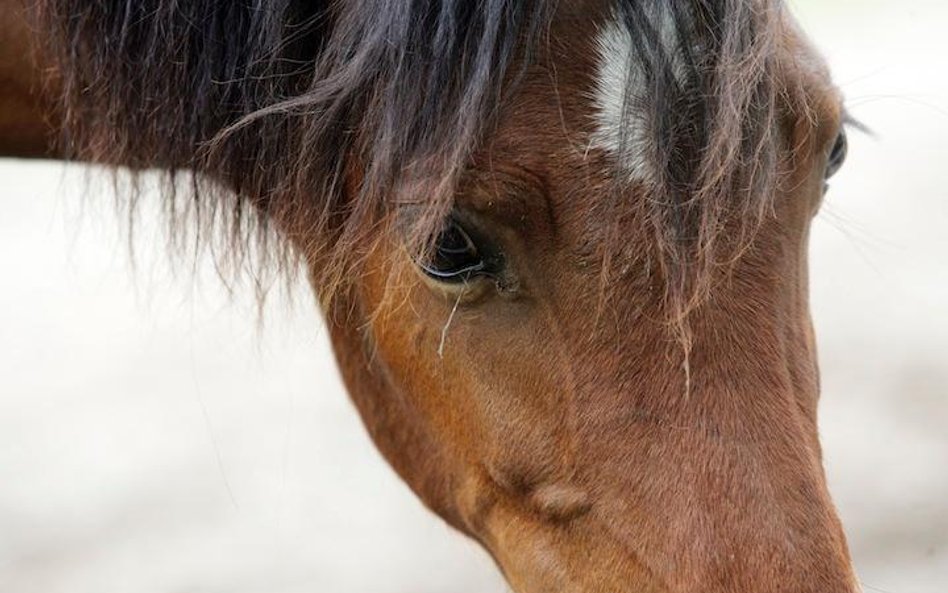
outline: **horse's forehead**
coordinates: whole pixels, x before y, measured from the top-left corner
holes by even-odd
[[[538,56],[538,63],[531,67],[518,92],[519,100],[515,100],[498,132],[500,141],[489,143],[491,148],[509,152],[512,158],[549,160],[554,167],[562,164],[563,160],[599,154],[609,163],[613,180],[634,183],[655,178],[648,161],[648,133],[645,66],[635,48],[634,34],[609,3],[586,3],[583,13],[572,10],[554,21],[550,42]],[[674,22],[660,20],[656,25],[662,51],[674,57],[677,41]]]
[[[608,2],[585,2],[581,15],[572,10],[565,19],[555,19],[551,50],[543,55],[521,91],[522,101],[511,111],[510,126],[498,131],[506,138],[499,143],[489,143],[492,148],[503,146],[509,149],[506,155],[515,160],[527,160],[530,169],[562,174],[562,165],[568,162],[571,175],[590,175],[589,167],[603,169],[595,173],[608,176],[620,186],[656,186],[659,175],[649,154],[657,131],[649,120],[661,105],[649,106],[647,66],[641,62],[642,52],[636,50],[637,35]],[[807,88],[809,105],[784,106],[801,112],[838,111],[839,98],[823,58],[787,12],[783,14],[780,40],[775,46],[778,61],[785,65],[773,72],[789,79],[784,83]],[[670,60],[673,75],[684,77],[678,34],[680,30],[668,11],[653,23],[659,50]]]
[[[580,106],[591,127],[587,128],[589,149],[605,151],[616,163],[616,171],[633,179],[650,178],[646,157],[646,120],[643,112],[646,76],[643,64],[635,57],[633,33],[614,11],[608,10],[587,21],[591,24],[579,35],[572,35],[569,49],[577,54],[588,56],[585,61],[571,60],[565,55],[555,59],[554,67],[558,69],[583,68],[585,76],[575,78],[583,88],[566,88],[567,92],[578,92],[588,101]],[[670,46],[673,42],[670,22],[667,27],[659,31],[662,42]]]
[[[532,181],[542,177],[552,191],[561,190],[573,197],[577,181],[635,186],[654,178],[647,158],[648,138],[644,100],[645,82],[644,67],[636,58],[632,33],[612,10],[605,9],[555,20],[552,41],[521,82],[516,98],[502,115],[500,124],[475,160],[488,178],[501,167],[508,173],[520,167]],[[572,199],[560,207],[578,207]],[[592,196],[588,194],[584,206]]]

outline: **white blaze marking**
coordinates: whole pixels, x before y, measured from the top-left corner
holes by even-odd
[[[599,60],[593,99],[595,108],[596,130],[592,138],[592,146],[607,151],[618,161],[621,168],[633,180],[648,181],[655,178],[651,171],[647,151],[648,122],[641,106],[644,100],[646,80],[641,64],[636,61],[631,32],[622,22],[612,18],[598,33],[595,45]],[[659,21],[659,34],[665,48],[671,55],[672,62],[678,76],[683,76],[679,53],[675,50],[676,36],[675,25],[668,14],[663,14]]]
[[[636,94],[636,89],[642,89],[645,84],[644,75],[639,65],[634,62],[631,33],[623,24],[612,20],[598,33],[595,46],[599,60],[593,99],[596,111],[595,116],[597,128],[592,139],[592,145],[608,152],[619,161],[621,166],[634,179],[649,178],[645,151],[645,121],[631,109],[640,96]]]

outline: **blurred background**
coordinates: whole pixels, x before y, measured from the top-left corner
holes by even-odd
[[[341,388],[319,317],[304,286],[293,299],[271,299],[261,329],[249,289],[228,296],[207,264],[174,270],[161,248],[160,230],[150,225],[158,206],[146,201],[136,234],[135,266],[105,187],[81,199],[90,172],[82,167],[0,160],[4,209],[0,225],[0,593],[215,593],[501,593],[507,589],[487,556],[424,509],[375,452]],[[821,424],[829,482],[846,526],[858,572],[867,593],[942,593],[948,586],[948,74],[948,6],[939,1],[797,0],[790,5],[826,55],[854,115],[874,130],[875,138],[853,133],[850,162],[835,181],[812,237],[812,305],[820,341],[823,382]]]

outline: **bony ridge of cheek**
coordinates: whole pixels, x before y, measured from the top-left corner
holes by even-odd
[[[523,520],[550,525],[565,524],[586,514],[593,506],[587,491],[566,479],[547,478],[539,482],[531,483],[524,479],[497,473],[483,467],[467,480],[460,490],[458,500],[471,532],[490,538],[489,527],[495,514],[509,512],[522,516]]]
[[[535,487],[529,495],[528,500],[541,515],[551,521],[558,522],[564,522],[578,517],[589,511],[591,507],[591,502],[588,494],[585,490],[567,482],[551,482]]]

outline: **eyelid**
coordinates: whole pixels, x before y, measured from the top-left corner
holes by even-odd
[[[419,265],[426,274],[434,278],[448,281],[459,280],[465,280],[465,277],[471,274],[476,274],[486,270],[486,263],[482,261],[474,265],[450,272],[442,272],[434,269],[422,263]]]
[[[838,133],[831,148],[827,158],[827,167],[823,178],[828,179],[834,176],[844,165],[848,152],[848,139],[845,129],[841,129]]]

